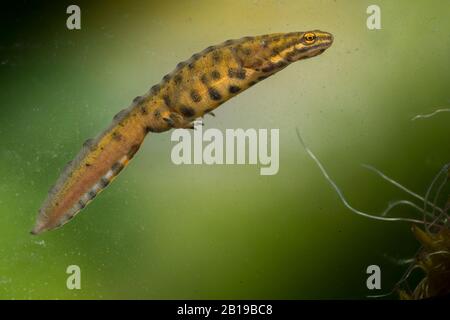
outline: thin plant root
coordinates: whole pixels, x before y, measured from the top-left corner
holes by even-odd
[[[341,190],[334,181],[329,175],[325,168],[320,161],[312,151],[308,148],[303,139],[297,127],[297,130],[296,128],[297,136],[303,147],[308,154],[314,161],[327,181],[328,181],[338,195],[343,204],[350,210],[354,213],[363,217],[376,220],[393,222],[394,221],[398,221],[409,222],[419,224],[424,224],[424,221],[415,219],[398,217],[385,217],[385,215],[395,207],[400,204],[406,204],[411,205],[422,212],[421,208],[408,201],[404,200],[391,204],[379,215],[375,215],[361,211],[357,209],[350,205],[346,198]]]
[[[432,192],[434,187],[442,176],[444,176],[444,181],[441,183],[435,196],[435,200],[436,202],[440,194],[447,181],[448,177],[449,164],[445,164],[439,171],[435,176],[427,190],[424,201],[424,211],[428,210],[427,209],[427,204],[429,204],[428,200]],[[440,215],[436,218],[440,219],[441,215],[445,216],[443,219],[446,225],[448,222],[448,216],[445,212],[445,210],[440,210]],[[425,225],[428,232],[431,226],[427,223]],[[424,221],[427,222],[426,218],[424,215]],[[434,220],[431,225],[435,223]],[[434,212],[434,206],[433,208],[433,214]]]
[[[399,200],[392,203],[379,215],[375,215],[360,211],[350,205],[337,185],[331,178],[325,168],[314,153],[307,147],[297,127],[297,135],[300,142],[307,153],[314,161],[323,175],[336,192],[344,205],[355,214],[371,219],[385,221],[402,221],[412,223],[412,231],[421,246],[412,259],[394,259],[396,264],[409,264],[406,271],[390,292],[384,294],[367,296],[371,298],[387,297],[397,292],[401,299],[422,299],[450,293],[450,230],[448,226],[450,203],[450,198],[444,209],[437,205],[440,195],[450,176],[449,164],[444,166],[433,179],[424,197],[410,190],[372,166],[362,165],[366,168],[376,173],[385,180],[422,202],[423,208],[408,200]],[[407,205],[415,209],[423,214],[423,220],[404,218],[385,217],[393,208],[400,205]],[[425,274],[420,281],[412,290],[408,283],[412,272],[419,269]],[[436,193],[431,197],[435,185],[437,185]],[[443,181],[437,184],[443,175]],[[418,227],[423,224],[424,230]],[[432,197],[432,201],[427,200]],[[431,219],[430,223],[427,218]]]
[[[397,258],[390,256],[386,254],[384,254],[383,257],[392,263],[396,265],[402,266],[412,264],[410,263],[414,262],[414,258]]]
[[[370,170],[376,173],[385,180],[402,190],[425,203],[427,203],[432,206],[432,208],[437,210],[440,212],[444,211],[443,210],[435,205],[434,203],[428,202],[425,198],[414,192],[410,190],[393,179],[389,177],[379,170],[371,165],[363,164],[362,166],[365,168]]]
[[[425,119],[430,118],[440,113],[446,112],[450,112],[450,108],[440,108],[431,113],[427,114],[420,114],[415,116],[410,120],[414,121],[420,119]]]

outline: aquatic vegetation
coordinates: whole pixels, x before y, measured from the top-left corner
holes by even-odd
[[[435,111],[428,114],[421,114],[417,115],[411,119],[414,121],[414,120],[430,118],[438,114],[445,112],[450,112],[450,108],[442,108],[435,110]]]
[[[407,270],[391,291],[385,294],[371,297],[378,297],[389,296],[396,292],[401,299],[421,299],[439,296],[450,293],[450,224],[449,219],[450,195],[443,209],[438,205],[443,189],[447,185],[450,174],[450,164],[445,164],[432,181],[425,195],[422,196],[412,191],[372,166],[362,165],[367,169],[373,171],[386,181],[392,184],[420,202],[419,204],[407,199],[399,200],[389,204],[386,209],[377,214],[368,213],[357,209],[350,205],[342,191],[331,177],[316,155],[307,147],[297,128],[297,136],[307,154],[311,157],[319,168],[322,174],[334,189],[342,202],[351,212],[365,218],[390,222],[407,222],[412,224],[412,233],[420,244],[420,248],[413,258],[402,261],[396,261],[402,264],[408,264]],[[408,206],[422,215],[421,219],[400,217],[391,217],[387,215],[397,206]],[[412,287],[408,281],[412,273],[417,269],[422,270],[423,275],[420,281]],[[450,111],[450,109],[440,109],[431,114],[415,116],[413,120],[430,117],[442,112]]]

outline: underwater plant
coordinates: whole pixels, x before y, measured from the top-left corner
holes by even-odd
[[[337,193],[342,203],[352,212],[366,218],[390,222],[399,221],[407,222],[412,224],[411,231],[419,243],[420,247],[414,257],[402,262],[408,265],[407,269],[391,291],[385,294],[370,297],[384,297],[397,293],[398,297],[405,300],[430,298],[450,294],[450,224],[449,220],[450,194],[445,200],[443,208],[438,205],[444,188],[448,183],[450,176],[450,163],[443,166],[433,179],[424,196],[417,194],[372,166],[364,165],[362,166],[376,173],[383,179],[399,188],[414,198],[420,201],[421,206],[408,199],[399,200],[389,204],[384,211],[378,214],[373,214],[361,211],[350,205],[342,191],[331,177],[318,158],[305,143],[297,128],[297,136],[304,149],[317,165],[325,178]],[[399,217],[391,217],[387,215],[397,206],[408,206],[421,214],[422,218],[418,219]],[[424,272],[419,282],[412,286],[409,282],[412,273],[418,269]],[[412,120],[431,117],[439,113],[450,111],[450,109],[440,109],[430,114],[416,116]]]

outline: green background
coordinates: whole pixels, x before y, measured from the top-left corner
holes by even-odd
[[[381,8],[382,30],[369,31],[366,27],[366,8],[375,1],[166,1],[78,2],[82,12],[82,30],[72,32],[66,28],[66,3],[41,5],[24,2],[2,9],[0,59],[0,299],[136,298],[140,299],[249,298],[260,299],[360,298],[389,291],[405,270],[387,258],[410,258],[418,247],[407,223],[373,221],[354,215],[345,208],[301,146],[294,132],[298,125],[309,146],[317,154],[353,205],[369,212],[381,211],[389,201],[405,197],[402,193],[359,165],[364,162],[375,166],[422,195],[436,172],[450,159],[448,114],[412,122],[412,116],[449,106],[450,3],[446,1],[376,1]],[[28,235],[41,204],[64,164],[75,156],[84,141],[107,127],[114,115],[195,52],[228,39],[277,32],[305,31],[317,28],[334,34],[336,43],[321,56],[296,63],[221,106],[214,117],[205,119],[205,128],[280,128],[280,170],[276,176],[260,176],[257,165],[175,166],[170,160],[170,133],[151,134],[131,164],[110,187],[72,221],[61,229],[36,236]],[[366,266],[377,263],[382,269],[382,291],[373,292],[366,289]],[[73,264],[81,266],[82,290],[66,289],[66,267]],[[417,217],[414,211],[399,208],[393,215]]]

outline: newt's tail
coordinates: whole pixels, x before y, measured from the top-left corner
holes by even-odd
[[[140,125],[136,123],[137,119],[126,114],[111,125],[108,129],[97,138],[88,140],[84,144],[82,149],[73,161],[69,162],[54,186],[50,191],[40,210],[35,226],[31,232],[33,234],[39,234],[45,231],[57,228],[66,223],[85,207],[97,194],[107,187],[128,163],[138,150],[146,134]]]

